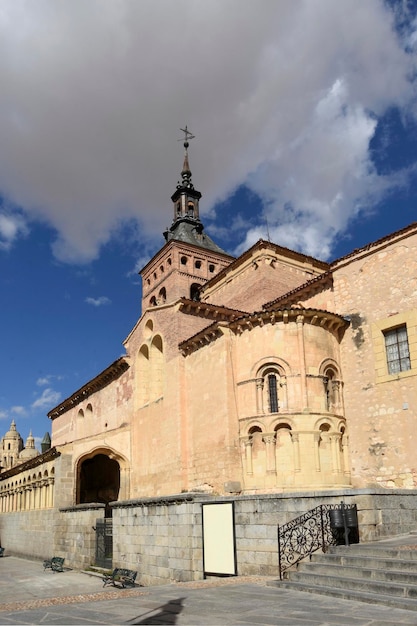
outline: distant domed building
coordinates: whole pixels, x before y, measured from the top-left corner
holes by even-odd
[[[33,458],[39,455],[39,451],[35,447],[35,440],[32,434],[31,430],[30,433],[26,441],[26,445],[22,450],[19,455],[19,463]]]
[[[39,451],[35,447],[35,441],[31,431],[24,446],[22,437],[18,431],[17,432],[15,421],[12,420],[10,428],[2,438],[1,441],[1,470],[7,470],[18,464],[35,457],[39,455]]]

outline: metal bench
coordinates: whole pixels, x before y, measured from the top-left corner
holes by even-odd
[[[50,559],[46,559],[43,563],[44,571],[47,569],[51,569],[53,573],[58,572],[62,572],[64,571],[63,564],[65,559],[61,557],[53,557]]]
[[[137,575],[137,571],[135,571],[123,568],[115,568],[111,574],[106,575],[102,578],[103,582],[103,588],[107,585],[112,585],[116,587],[126,588],[127,586],[134,587],[135,585],[135,580]]]

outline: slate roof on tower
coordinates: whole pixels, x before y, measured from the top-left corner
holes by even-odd
[[[185,150],[183,166],[181,173],[181,181],[178,182],[175,192],[171,197],[174,205],[174,217],[171,226],[164,231],[164,236],[167,242],[172,239],[201,247],[216,252],[226,254],[204,231],[204,226],[199,217],[199,201],[202,194],[194,188],[192,181],[192,175],[189,164],[188,152],[189,140],[195,138],[185,126],[185,129],[181,129],[185,135],[184,146]]]

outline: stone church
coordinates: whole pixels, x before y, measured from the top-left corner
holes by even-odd
[[[148,566],[144,582],[198,578],[196,562],[202,555],[198,538],[185,567],[166,566],[162,573],[146,550],[152,534],[144,520],[144,511],[165,529],[184,505],[193,507],[194,522],[187,518],[192,537],[201,502],[233,501],[244,519],[247,510],[253,525],[268,526],[269,555],[277,524],[327,499],[358,502],[363,537],[374,538],[413,527],[417,509],[417,465],[414,442],[417,396],[417,223],[328,263],[262,239],[236,259],[210,239],[200,218],[201,193],[193,186],[186,135],[184,160],[180,180],[172,196],[172,225],[164,232],[165,243],[142,270],[142,314],[124,342],[125,354],[48,413],[52,428],[51,448],[0,473],[0,533],[13,545],[10,530],[18,519],[22,530],[29,520],[45,530],[45,544],[50,546],[44,520],[54,524],[54,545],[75,565],[91,563],[94,539],[86,527],[98,517],[113,519],[113,562],[135,563],[137,552]],[[249,531],[243,522],[240,573],[274,573],[274,557],[248,557],[255,551],[243,541]],[[270,523],[271,511],[280,512]],[[81,517],[86,530],[79,533]],[[393,514],[400,507],[409,513]],[[136,523],[138,532],[128,537]],[[266,517],[255,520],[263,509]],[[14,552],[25,551],[15,544]]]

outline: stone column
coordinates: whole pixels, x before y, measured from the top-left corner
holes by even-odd
[[[319,448],[321,437],[321,433],[319,432],[315,432],[314,435],[314,445],[315,465],[316,471],[319,472],[321,471],[320,457],[320,453]]]
[[[253,475],[253,469],[252,448],[253,442],[252,437],[243,437],[241,440],[244,446],[244,455],[246,474]]]
[[[263,390],[264,386],[264,382],[263,378],[260,378],[256,379],[256,406],[257,414],[263,414],[264,412]]]
[[[48,509],[53,507],[54,497],[54,478],[49,476],[48,481],[49,485],[48,486],[48,500],[47,505]]]
[[[267,433],[261,438],[265,444],[266,448],[266,469],[267,473],[276,473],[276,459],[275,455],[276,445],[276,440],[275,433]]]
[[[340,384],[340,381],[334,380],[332,382],[331,380],[332,388],[332,393],[334,404],[335,407],[340,408],[341,406]]]
[[[297,326],[298,346],[300,369],[301,400],[301,410],[308,409],[309,407],[307,388],[306,373],[305,351],[304,338],[304,315],[298,315],[296,320]]]
[[[332,473],[341,473],[340,455],[339,443],[340,439],[340,433],[331,433],[329,437],[331,447],[332,463]]]
[[[299,433],[292,431],[291,430],[291,435],[292,441],[294,448],[294,471],[296,472],[300,472],[301,470],[300,455],[299,434]]]
[[[349,475],[350,473],[349,456],[349,438],[347,434],[343,432],[342,437],[342,451],[343,465],[344,473]]]

